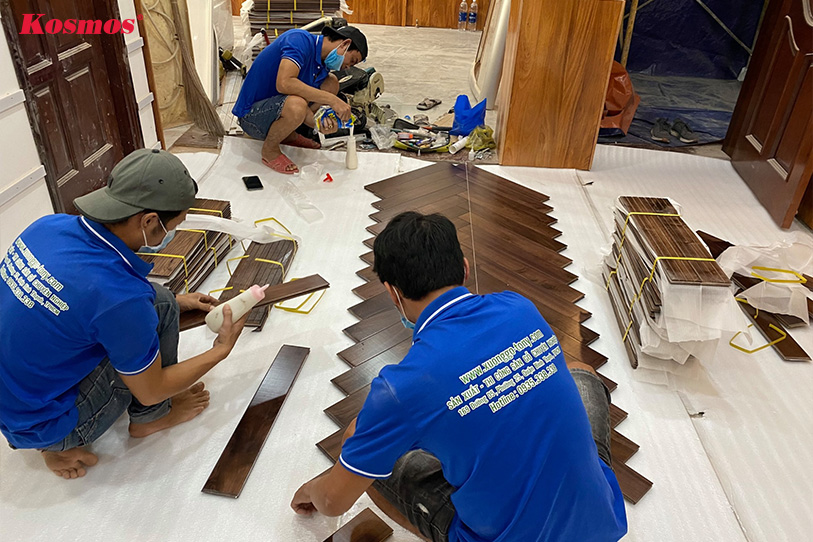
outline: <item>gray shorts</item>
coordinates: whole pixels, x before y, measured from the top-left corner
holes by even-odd
[[[455,515],[455,509],[450,497],[456,489],[444,478],[439,460],[432,455],[422,450],[415,450],[407,453],[397,461],[389,478],[375,481],[373,487],[394,506],[426,537],[435,542],[447,542],[449,527]],[[591,426],[594,439],[600,458],[611,467],[610,440],[610,423],[609,416],[610,394],[606,387],[600,379],[589,371],[573,368],[571,372],[585,406]]]
[[[243,117],[238,119],[238,123],[247,135],[255,139],[261,140],[265,140],[271,125],[280,117],[287,95],[278,95],[267,99],[259,101],[253,104],[251,110]]]

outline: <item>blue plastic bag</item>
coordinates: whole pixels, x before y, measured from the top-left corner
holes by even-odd
[[[450,133],[453,135],[466,136],[472,132],[477,126],[485,124],[486,104],[486,99],[472,107],[466,95],[459,95],[456,100],[454,110],[455,115],[452,129]]]

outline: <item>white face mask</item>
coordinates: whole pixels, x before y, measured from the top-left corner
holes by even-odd
[[[140,248],[139,252],[155,253],[159,252],[169,244],[174,237],[176,232],[175,230],[167,231],[161,220],[159,218],[159,223],[164,231],[165,235],[161,243],[157,245],[153,246],[148,245],[145,231],[142,226],[142,233],[144,241],[144,245]]]
[[[396,294],[401,311],[401,322],[404,326],[406,328],[410,330],[414,330],[415,324],[406,318],[400,296],[397,290],[394,290]]]

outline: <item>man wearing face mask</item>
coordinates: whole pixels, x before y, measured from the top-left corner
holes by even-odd
[[[319,149],[319,144],[295,132],[301,124],[314,128],[313,113],[322,105],[331,106],[343,122],[349,120],[351,115],[350,106],[338,97],[339,81],[331,72],[348,68],[366,59],[368,50],[365,35],[355,27],[347,26],[337,29],[326,27],[318,37],[300,29],[285,31],[260,53],[252,65],[244,82],[237,101],[232,111],[246,134],[255,139],[263,140],[262,162],[275,171],[285,174],[297,174],[298,168],[280,149],[280,144]],[[324,128],[326,133],[334,133],[338,127],[329,121]]]
[[[12,448],[39,449],[48,468],[65,479],[81,477],[99,458],[85,447],[105,433],[125,410],[129,412],[131,437],[143,437],[190,420],[209,405],[209,393],[198,379],[230,354],[245,321],[232,322],[230,308],[224,308],[224,323],[211,349],[178,364],[179,312],[195,309],[210,310],[216,300],[198,293],[177,296],[145,279],[152,267],[135,254],[141,251],[155,251],[165,246],[195,200],[197,186],[178,157],[164,151],[140,149],[125,157],[111,172],[107,186],[73,201],[81,216],[54,214],[35,221],[14,241],[0,264],[0,429]]]
[[[411,349],[400,363],[384,367],[373,381],[363,407],[346,432],[339,461],[327,474],[305,484],[294,495],[291,506],[297,513],[308,515],[316,511],[331,516],[344,514],[366,490],[375,503],[394,520],[423,539],[435,542],[572,542],[616,542],[627,532],[623,497],[611,467],[610,444],[609,393],[590,365],[566,361],[554,333],[530,300],[510,291],[476,296],[464,287],[470,267],[462,252],[454,225],[446,217],[408,212],[395,216],[374,242],[374,269],[407,327],[413,329]]]

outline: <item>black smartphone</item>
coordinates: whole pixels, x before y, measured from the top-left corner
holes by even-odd
[[[261,182],[259,177],[255,175],[256,176],[247,176],[241,177],[245,185],[247,190],[251,191],[256,190],[260,190],[264,188]]]

